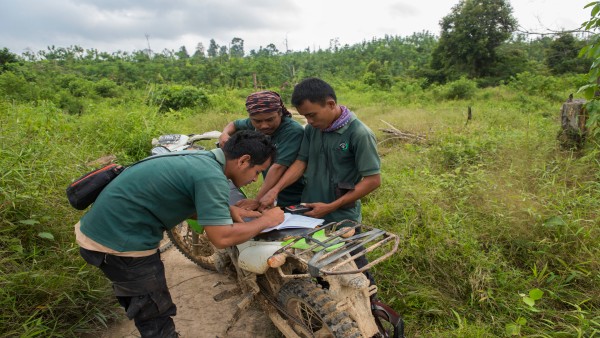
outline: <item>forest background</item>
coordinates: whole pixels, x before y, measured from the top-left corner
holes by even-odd
[[[375,269],[381,297],[405,316],[408,337],[478,337],[501,336],[554,337],[591,337],[600,335],[600,237],[599,232],[600,188],[599,153],[593,109],[589,121],[590,132],[583,146],[567,147],[556,138],[560,131],[560,108],[570,95],[581,98],[578,88],[595,88],[595,58],[578,57],[582,49],[594,52],[595,26],[590,24],[577,31],[534,35],[518,32],[508,2],[463,0],[441,21],[441,35],[423,32],[404,37],[387,36],[352,45],[331,44],[328,49],[280,52],[272,45],[245,53],[242,38],[234,38],[229,46],[219,46],[212,40],[206,51],[201,45],[191,54],[184,48],[156,53],[151,50],[111,53],[71,46],[18,55],[3,47],[0,53],[0,336],[74,336],[97,331],[122,315],[106,279],[79,258],[72,227],[82,213],[70,208],[63,190],[75,178],[94,167],[91,161],[112,153],[119,163],[129,163],[149,155],[152,138],[169,133],[189,134],[221,129],[228,121],[245,116],[244,99],[252,91],[268,89],[280,92],[287,104],[294,84],[309,75],[323,78],[335,87],[340,103],[346,105],[377,133],[384,185],[365,199],[364,222],[397,233],[402,237],[402,251]],[[382,131],[391,127],[420,137],[404,139]]]

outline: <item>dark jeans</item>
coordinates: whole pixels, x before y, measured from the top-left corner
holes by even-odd
[[[125,310],[128,318],[133,320],[142,337],[149,338],[178,337],[172,317],[176,315],[176,306],[173,302],[167,286],[164,268],[159,252],[148,257],[121,257],[80,248],[80,253],[85,261],[100,268],[109,280],[111,280],[116,297]]]

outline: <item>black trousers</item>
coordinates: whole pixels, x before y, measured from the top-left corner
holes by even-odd
[[[143,338],[178,337],[172,317],[176,315],[176,306],[173,302],[167,286],[164,268],[159,252],[150,256],[142,257],[121,257],[80,248],[80,253],[85,261],[100,268],[109,280],[111,280],[116,297],[125,310],[128,318],[133,320],[138,330]]]

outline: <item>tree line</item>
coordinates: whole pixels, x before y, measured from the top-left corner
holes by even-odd
[[[142,88],[149,83],[178,84],[207,88],[267,88],[285,90],[300,79],[310,76],[336,79],[340,81],[358,81],[378,89],[388,89],[409,77],[416,80],[423,87],[457,80],[463,77],[475,80],[481,86],[499,85],[525,71],[538,74],[557,75],[568,73],[587,73],[592,62],[577,55],[588,42],[585,37],[566,32],[536,37],[517,32],[518,23],[512,15],[510,3],[504,0],[489,0],[485,1],[461,0],[440,22],[441,32],[439,37],[427,31],[415,33],[405,37],[387,35],[351,45],[341,45],[334,38],[327,49],[295,51],[279,51],[273,44],[245,53],[243,38],[235,37],[228,46],[219,46],[212,38],[207,49],[200,42],[193,53],[189,53],[184,45],[177,51],[167,49],[157,54],[148,49],[129,52],[120,51],[111,53],[76,46],[62,47],[50,46],[45,50],[17,55],[6,48],[0,49],[0,94],[11,99],[48,99],[46,93],[40,92],[19,93],[18,89],[7,89],[3,84],[14,83],[17,87],[33,83],[40,86],[66,88],[77,98],[78,81],[104,82],[99,90],[101,96],[119,92],[111,87]],[[58,78],[48,74],[61,74]]]

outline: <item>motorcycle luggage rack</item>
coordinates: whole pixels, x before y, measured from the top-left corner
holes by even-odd
[[[361,273],[389,257],[397,251],[400,239],[397,235],[350,220],[339,221],[326,224],[290,241],[273,254],[282,254],[288,257],[292,257],[307,265],[309,273],[295,273],[287,274],[279,267],[277,268],[280,275],[287,278],[301,278]],[[341,269],[344,265],[377,249],[387,245],[393,247],[379,256],[371,260],[368,264],[361,268],[349,270]],[[326,235],[325,239],[317,239],[314,235],[321,230],[325,230]],[[354,234],[345,238],[341,237],[350,233],[353,229],[355,230]]]

